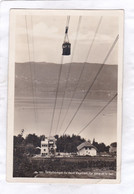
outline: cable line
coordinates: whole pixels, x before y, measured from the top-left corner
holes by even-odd
[[[71,56],[71,60],[69,61],[71,61],[69,67],[69,69],[67,74],[67,78],[66,81],[67,79],[65,86],[65,88],[62,100],[60,111],[58,119],[57,126],[55,134],[56,134],[59,126],[60,119],[63,106],[66,92],[66,88],[68,87],[68,82],[71,69],[72,65],[72,62],[73,58],[76,45],[77,41],[78,34],[81,22],[82,17],[80,15],[79,17],[78,24],[76,32],[76,35],[73,48],[73,52]]]
[[[93,80],[93,81],[89,87],[81,102],[78,107],[72,118],[66,128],[63,134],[66,132],[73,120],[77,114],[77,113],[79,110],[84,101],[87,96],[89,92],[96,80],[99,74],[104,66],[104,65],[112,51],[117,41],[118,41],[119,35],[117,35],[113,43],[106,56],[103,62],[96,75]]]
[[[58,76],[58,80],[57,84],[56,93],[54,104],[54,109],[53,110],[51,122],[50,126],[50,130],[49,137],[51,136],[51,133],[53,125],[54,118],[56,106],[57,104],[57,99],[58,95],[59,85],[61,75],[63,63],[63,57],[62,55],[61,64],[60,62],[60,67]]]
[[[75,93],[79,84],[80,81],[85,68],[86,63],[91,51],[93,44],[99,29],[100,25],[102,21],[102,16],[101,16],[97,25],[96,30],[94,34],[94,36],[88,51],[86,57],[85,61],[82,67],[78,80],[74,90],[69,104],[67,110],[63,119],[62,122],[60,129],[61,129],[67,115],[70,107],[73,99],[75,95]]]
[[[117,96],[117,92],[110,100],[111,101],[108,101],[104,107],[90,120],[85,126],[85,128],[84,126],[78,134],[79,135],[93,122],[103,111],[116,97]]]
[[[34,64],[35,60],[34,55],[35,57],[34,52],[34,40],[33,27],[33,18],[31,15],[31,19],[32,31],[32,40],[33,54],[33,64],[32,62],[33,66],[34,77],[35,79],[37,74],[35,73],[37,72],[35,68],[35,62]],[[34,93],[35,104],[36,114],[36,128],[38,125],[38,115],[37,102],[37,94],[36,96],[37,92],[36,87],[37,89],[36,84],[35,82],[34,86],[34,90],[35,88]]]
[[[25,20],[26,28],[27,38],[28,50],[28,54],[30,66],[30,74],[31,78],[32,90],[33,102],[34,108],[35,122],[36,124],[37,122],[37,115],[36,111],[35,98],[34,85],[33,81],[34,77],[32,69],[32,65],[30,53],[30,45],[28,33],[28,27],[27,18],[25,14]]]
[[[57,104],[57,100],[59,88],[59,86],[61,75],[63,64],[63,56],[62,54],[61,60],[59,72],[58,77],[57,85],[55,99],[54,103],[54,107],[51,120],[50,129],[49,138],[51,135],[52,130],[54,119],[56,106]],[[67,16],[67,22],[66,26],[68,26],[69,28],[70,16]],[[65,40],[65,37],[64,38]]]

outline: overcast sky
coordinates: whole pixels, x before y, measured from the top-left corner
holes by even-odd
[[[29,61],[29,53],[30,51],[30,60],[38,62],[48,62],[61,63],[61,55],[62,51],[61,49],[64,37],[65,28],[67,20],[67,16],[47,16],[31,15],[33,16],[27,15],[18,15],[16,23],[16,62],[24,62]],[[88,50],[91,44],[97,27],[101,17],[101,15],[97,16],[82,16],[76,44],[75,50],[73,50],[74,42],[76,35],[79,18],[79,16],[70,16],[69,29],[69,39],[72,46],[73,57],[71,56],[64,58],[64,63],[72,61],[77,62],[84,62],[87,55]],[[93,44],[89,58],[86,62],[102,63],[104,59],[109,48],[110,48],[118,33],[118,18],[113,16],[102,16],[102,21],[99,28]],[[117,64],[117,45],[106,63],[110,64]],[[29,45],[29,52],[28,50],[28,44]]]
[[[59,69],[59,65],[61,61],[62,46],[67,16],[62,16],[52,15],[47,16],[39,15],[19,15],[16,19],[16,67],[15,100],[15,134],[19,133],[21,129],[25,129],[25,135],[29,133],[35,133],[39,135],[45,134],[48,135],[54,106]],[[79,77],[83,62],[92,63],[103,63],[107,53],[115,39],[118,33],[118,17],[102,16],[102,20],[96,36],[89,56],[87,60],[85,60],[90,46],[92,42],[96,29],[100,20],[101,15],[98,16],[82,16],[75,49],[73,50],[79,16],[71,16],[69,26],[69,38],[72,48],[73,57],[69,56],[63,58],[63,62],[65,65],[62,70],[56,108],[52,133],[53,134],[56,129],[57,121],[62,101],[64,94],[64,90],[67,78],[67,74],[70,62],[74,62],[72,66],[71,73],[69,77],[69,83],[66,92],[60,123],[61,124],[72,94]],[[67,134],[78,133],[116,93],[117,87],[117,67],[118,45],[117,43],[106,63],[109,66],[105,66],[99,75],[91,91],[86,99],[77,115],[68,129]],[[83,138],[90,139],[96,138],[97,141],[109,144],[114,141],[116,141],[117,136],[116,135],[116,108],[117,104],[115,99],[97,118],[81,135]],[[84,71],[74,99],[72,103],[65,121],[62,127],[58,129],[58,133],[61,135],[75,112],[85,93],[92,82],[100,66],[92,64],[87,64]],[[29,63],[29,61],[33,61],[36,63]]]

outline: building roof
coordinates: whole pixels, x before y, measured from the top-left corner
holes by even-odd
[[[35,148],[37,149],[42,149],[39,147],[39,146]]]
[[[82,148],[87,147],[93,148],[97,150],[97,148],[91,144],[91,143],[86,141],[86,142],[81,143],[78,147],[77,145],[77,150],[81,150]]]
[[[115,143],[111,143],[110,146],[115,147],[117,147],[117,142],[113,142]]]

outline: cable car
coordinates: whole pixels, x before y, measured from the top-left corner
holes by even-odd
[[[68,32],[68,26],[66,26],[65,33],[64,43],[62,45],[62,55],[70,55],[71,53],[71,44],[69,43]]]
[[[63,52],[62,55],[70,55],[71,53],[71,44],[68,42],[64,42],[62,45]]]

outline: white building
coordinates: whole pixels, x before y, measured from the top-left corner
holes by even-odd
[[[116,155],[117,149],[117,143],[115,142],[113,143],[111,143],[110,146],[109,152],[111,153],[115,153]]]
[[[44,137],[46,138],[42,140],[41,143],[41,155],[44,156],[51,156],[55,155],[56,151],[56,139],[53,137],[49,137],[51,138]]]
[[[41,141],[41,155],[43,156],[47,156],[48,154],[48,139],[46,137],[45,139]]]
[[[96,156],[97,154],[97,148],[94,146],[89,142],[84,142],[82,143],[78,146],[77,147],[78,153],[77,151],[78,155],[83,156]]]

